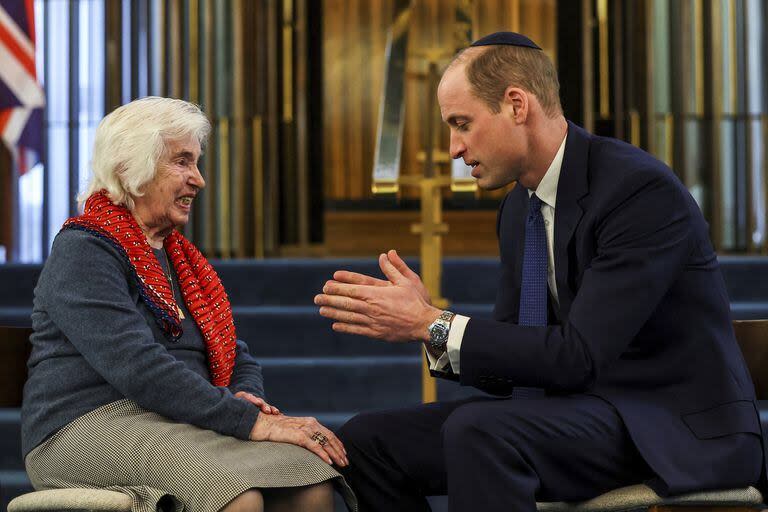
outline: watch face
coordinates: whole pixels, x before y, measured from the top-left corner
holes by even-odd
[[[442,323],[435,323],[430,330],[430,343],[434,348],[438,349],[443,350],[448,337],[449,330],[448,326],[447,326]]]

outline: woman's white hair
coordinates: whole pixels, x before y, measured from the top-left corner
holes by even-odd
[[[155,97],[146,97],[131,102],[116,109],[102,119],[95,133],[93,155],[91,164],[93,175],[86,190],[78,199],[82,203],[93,193],[105,188],[113,203],[125,205],[129,210],[134,207],[133,198],[143,195],[143,187],[155,177],[158,161],[163,155],[169,142],[195,137],[203,147],[211,130],[210,122],[197,105],[178,99]]]

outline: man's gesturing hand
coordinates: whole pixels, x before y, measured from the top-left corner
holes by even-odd
[[[328,429],[319,423],[314,417],[292,417],[283,415],[265,414],[259,414],[250,434],[250,440],[255,441],[268,441],[290,443],[306,448],[328,463],[344,467],[349,464],[346,456],[346,452],[340,440]]]
[[[322,294],[315,296],[315,304],[320,305],[320,314],[335,321],[332,326],[335,331],[366,336],[392,342],[423,341],[428,339],[427,326],[440,315],[441,311],[431,306],[429,294],[418,276],[405,263],[393,249],[387,254],[382,254],[379,258],[380,268],[388,280],[386,281],[353,272],[338,271],[333,275],[334,279],[326,283]]]

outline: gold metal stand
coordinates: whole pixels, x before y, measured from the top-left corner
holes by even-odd
[[[421,219],[420,223],[412,225],[411,230],[413,234],[420,234],[421,238],[420,248],[421,276],[423,282],[432,298],[432,304],[437,308],[446,309],[450,302],[441,296],[442,254],[442,235],[448,232],[448,225],[442,221],[442,188],[450,187],[451,179],[448,175],[435,177],[415,179],[421,190],[421,198],[420,207]],[[437,400],[437,393],[436,382],[430,374],[426,358],[422,366],[422,403],[433,402]],[[402,184],[411,184],[404,180]]]
[[[428,64],[427,74],[419,76],[428,80],[428,98],[426,109],[428,118],[424,146],[424,176],[402,176],[397,180],[401,186],[418,186],[420,190],[420,223],[412,225],[411,230],[413,234],[420,234],[421,238],[420,248],[421,278],[431,297],[433,306],[442,309],[447,308],[449,303],[441,294],[442,256],[442,241],[441,236],[448,232],[448,225],[442,221],[442,189],[451,186],[451,176],[439,176],[436,170],[436,163],[450,163],[450,158],[446,159],[436,154],[434,141],[435,125],[435,94],[439,78],[438,64],[446,55],[443,49],[431,49],[424,52],[424,57]],[[427,403],[437,401],[437,390],[435,381],[430,374],[426,358],[422,366],[422,402]]]

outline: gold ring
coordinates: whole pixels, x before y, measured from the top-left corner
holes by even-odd
[[[328,442],[328,438],[319,431],[316,431],[311,437],[311,439],[315,441],[322,446],[325,446]]]

